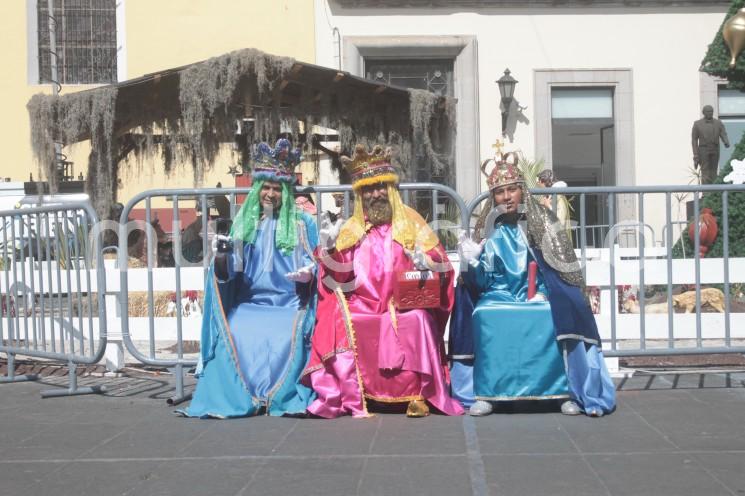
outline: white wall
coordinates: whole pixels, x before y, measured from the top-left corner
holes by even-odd
[[[510,10],[507,16],[494,8],[478,13],[450,13],[431,9],[385,10],[388,15],[377,15],[383,9],[345,10],[325,0],[316,0],[316,64],[336,68],[337,60],[332,27],[338,28],[342,36],[461,35],[476,36],[478,45],[480,154],[485,158],[492,154],[491,144],[501,131],[501,119],[498,108],[499,94],[495,81],[508,66],[519,83],[515,95],[520,104],[529,108],[523,113],[531,123],[518,123],[513,146],[532,156],[535,150],[533,122],[533,69],[633,69],[635,178],[638,185],[688,183],[687,169],[692,160],[689,129],[700,113],[700,85],[698,67],[724,16],[725,6],[712,13],[712,8],[615,9],[612,14],[598,8],[572,9],[567,8]]]
[[[700,116],[702,89],[698,68],[708,46],[724,18],[727,6],[643,9],[627,7],[610,10],[597,8],[505,9],[491,8],[473,12],[457,12],[453,9],[344,9],[330,0],[314,0],[316,5],[316,64],[337,68],[339,57],[331,28],[337,27],[342,38],[353,36],[476,36],[478,51],[478,97],[480,157],[485,158],[493,154],[492,143],[501,133],[498,87],[495,82],[507,67],[519,82],[514,96],[520,105],[529,107],[523,113],[528,122],[518,122],[511,146],[533,157],[536,153],[534,69],[632,69],[633,145],[632,161],[634,185],[688,184],[690,177],[688,169],[692,163],[690,132],[692,122]],[[662,194],[645,200],[645,222],[653,226],[660,241],[665,212]],[[673,220],[676,220],[677,201],[673,201]],[[478,174],[477,164],[473,163],[473,173]]]

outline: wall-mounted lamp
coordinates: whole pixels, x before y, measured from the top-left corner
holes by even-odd
[[[513,99],[515,87],[518,81],[510,75],[510,71],[507,67],[504,72],[503,76],[496,81],[498,85],[501,97],[502,113],[502,135],[505,136],[507,128],[507,122],[510,109]]]

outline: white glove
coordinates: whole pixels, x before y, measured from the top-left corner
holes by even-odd
[[[421,248],[420,246],[416,246],[414,250],[406,250],[406,254],[411,260],[416,269],[421,271],[430,270],[430,266],[428,262],[428,258],[425,252]]]
[[[213,254],[218,252],[222,253],[229,253],[232,249],[232,238],[229,236],[217,234],[212,238],[211,246]],[[230,247],[226,251],[225,249],[221,250],[219,249],[221,245]]]
[[[536,293],[533,297],[528,300],[528,302],[543,302],[547,301],[547,300],[546,296],[542,293]]]
[[[321,225],[319,231],[319,239],[320,243],[327,251],[332,249],[335,245],[342,223],[339,219],[336,223],[332,223],[328,214],[323,214],[321,217]]]
[[[458,238],[458,250],[461,263],[468,263],[473,260],[477,260],[484,246],[485,240],[482,240],[480,244],[474,241],[467,235],[465,230],[460,230]]]
[[[285,274],[286,279],[290,281],[301,283],[309,283],[313,278],[314,274],[313,272],[314,266],[312,264],[301,268],[297,271],[293,272],[289,272]]]

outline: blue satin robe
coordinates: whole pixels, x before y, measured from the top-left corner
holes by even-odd
[[[610,413],[615,407],[615,390],[599,346],[594,318],[577,288],[567,286],[539,254],[538,263],[537,291],[548,297],[548,302],[527,302],[527,268],[534,255],[516,224],[498,224],[488,240],[478,261],[471,262],[463,276],[464,287],[457,294],[451,333],[456,336],[455,348],[451,353],[451,375],[453,394],[467,406],[476,399],[495,400],[563,398],[569,396],[587,413]],[[460,306],[465,309],[475,308],[469,318],[466,310],[457,311]]]
[[[474,361],[473,366],[473,391],[475,399],[490,400],[525,400],[569,398],[569,391],[561,349],[556,340],[549,302],[527,302],[528,282],[528,263],[534,259],[518,226],[511,224],[499,224],[486,243],[479,259],[469,264],[464,280],[479,296],[472,315]],[[537,279],[537,292],[549,295],[539,272]]]
[[[255,415],[264,406],[269,415],[302,414],[315,398],[313,391],[299,382],[299,377],[308,360],[310,338],[315,320],[316,295],[314,281],[304,284],[287,281],[285,274],[313,263],[312,252],[318,243],[314,220],[303,213],[297,225],[298,243],[293,253],[285,255],[274,247],[275,218],[264,219],[258,228],[255,244],[244,244],[243,271],[238,272],[234,253],[228,264],[228,280],[218,281],[211,265],[205,293],[205,311],[202,328],[201,373],[191,404],[183,413],[188,416],[225,418]]]

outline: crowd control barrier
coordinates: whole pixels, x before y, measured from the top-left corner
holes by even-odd
[[[714,353],[745,353],[745,311],[731,312],[734,300],[742,304],[745,284],[745,254],[738,245],[739,256],[731,256],[730,202],[734,195],[745,195],[745,185],[701,185],[697,186],[665,186],[536,188],[530,191],[535,197],[548,194],[554,209],[559,195],[570,198],[574,209],[570,232],[575,242],[577,258],[585,276],[589,300],[593,303],[606,357],[649,355],[672,355]],[[702,215],[702,194],[722,208],[714,243],[721,247],[721,254],[703,256],[707,249],[702,242],[702,230],[711,231]],[[483,193],[468,204],[468,217],[473,219],[489,193]],[[588,238],[598,225],[598,213],[605,217],[601,223],[606,227],[601,242],[593,243]],[[689,224],[689,218],[702,220]],[[663,233],[657,242],[655,232]],[[591,201],[597,208],[587,208]]]
[[[99,387],[77,387],[77,365],[98,363],[103,356],[107,341],[106,311],[103,299],[98,293],[105,290],[106,284],[96,215],[88,202],[67,202],[29,208],[0,211],[0,301],[0,351],[8,356],[7,372],[0,382],[12,382],[36,380],[36,375],[15,375],[15,358],[21,356],[63,362],[68,365],[69,388],[42,391],[42,397],[76,395],[102,392]]]

